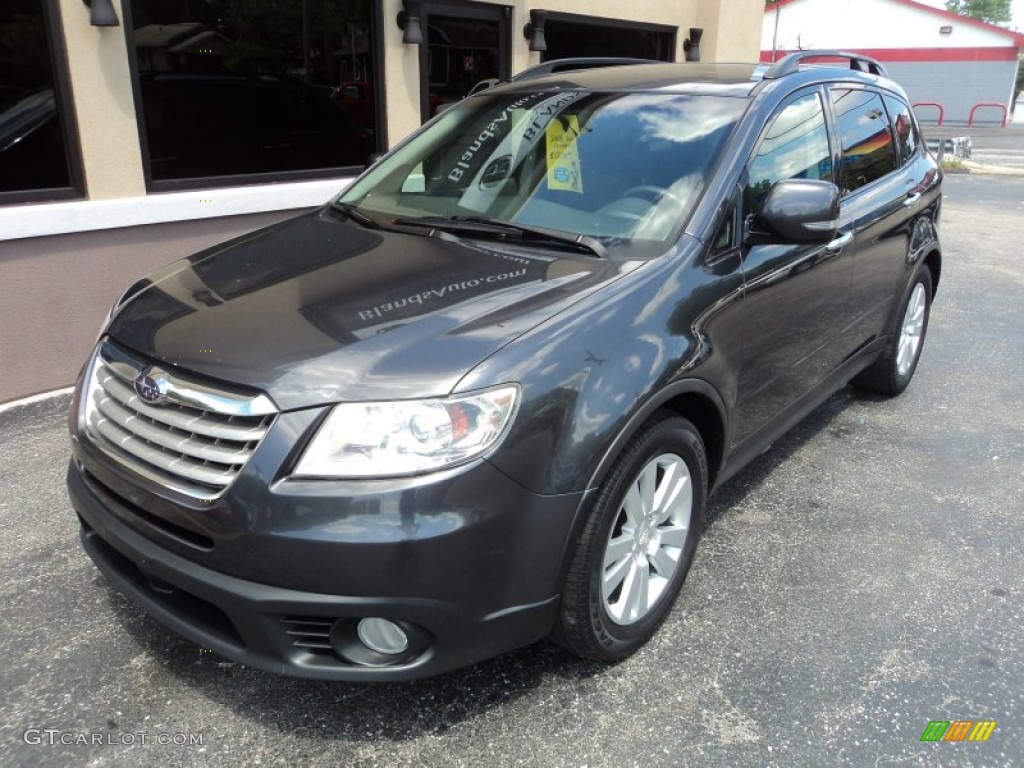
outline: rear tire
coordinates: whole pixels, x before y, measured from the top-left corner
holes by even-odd
[[[932,295],[932,282],[930,272],[924,264],[918,267],[901,304],[893,334],[887,349],[874,363],[851,380],[851,384],[860,389],[887,396],[896,396],[904,391],[914,375],[924,344],[929,319]]]
[[[704,517],[707,492],[707,463],[704,445],[696,428],[688,420],[663,412],[646,423],[624,449],[601,486],[577,544],[563,589],[559,619],[552,635],[556,642],[584,657],[604,661],[616,661],[631,655],[649,639],[671,609],[692,562]]]

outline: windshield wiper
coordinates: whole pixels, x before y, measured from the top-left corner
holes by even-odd
[[[358,210],[357,206],[350,203],[336,201],[331,203],[331,208],[341,213],[350,219],[358,223],[367,228],[376,229],[380,229],[380,225],[375,220]]]
[[[491,237],[502,240],[509,239],[549,244],[567,247],[601,258],[607,257],[607,248],[596,238],[581,234],[576,235],[540,227],[523,225],[516,222],[483,217],[452,216],[454,217],[427,216],[423,217],[395,219],[393,224],[427,228],[449,232],[470,234],[480,237]]]

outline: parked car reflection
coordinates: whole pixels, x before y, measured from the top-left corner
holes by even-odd
[[[68,186],[69,178],[66,157],[53,89],[46,88],[19,97],[15,96],[8,101],[7,108],[0,112],[0,192],[30,189],[50,188]]]

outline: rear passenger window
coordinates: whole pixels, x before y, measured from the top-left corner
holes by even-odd
[[[884,100],[894,132],[896,138],[899,164],[903,165],[914,155],[918,147],[919,141],[916,127],[909,106],[901,100],[893,96],[885,95]]]
[[[831,94],[842,151],[841,172],[841,187],[844,193],[850,193],[896,169],[896,162],[892,135],[886,113],[879,95],[868,91],[833,89]]]
[[[758,214],[765,197],[775,183],[791,178],[832,181],[832,163],[827,131],[821,99],[815,91],[786,105],[773,121],[748,169],[748,180],[745,192],[746,214]]]

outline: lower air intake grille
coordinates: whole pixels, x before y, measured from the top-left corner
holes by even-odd
[[[315,653],[332,653],[330,637],[332,627],[336,620],[328,617],[285,616],[281,620],[293,646]]]

